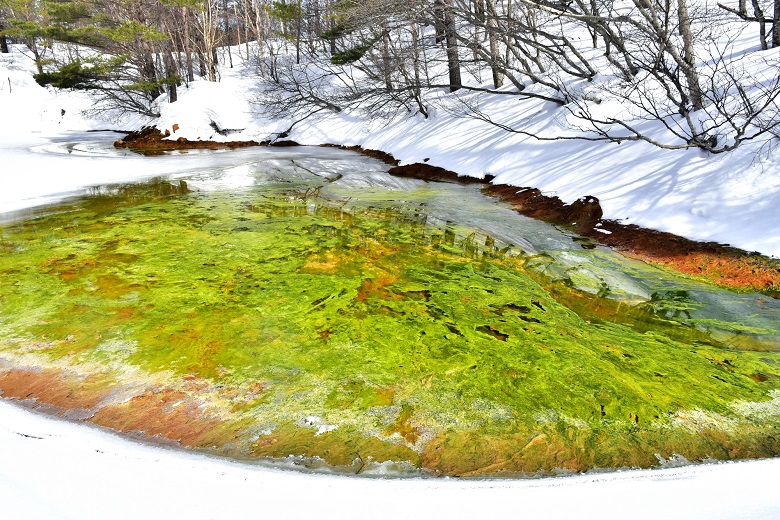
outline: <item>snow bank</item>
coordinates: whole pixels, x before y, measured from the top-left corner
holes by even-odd
[[[669,519],[705,518],[709,520],[747,518],[775,518],[780,512],[780,496],[775,490],[780,471],[780,459],[641,471],[630,471],[522,481],[490,480],[355,478],[308,474],[234,462],[126,440],[104,430],[45,417],[0,400],[0,501],[3,518],[16,520],[177,518],[200,519],[251,518],[297,518],[387,519],[514,517],[530,518]]]

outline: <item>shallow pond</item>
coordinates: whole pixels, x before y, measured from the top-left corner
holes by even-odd
[[[780,302],[757,294],[738,294],[693,281],[626,258],[545,223],[526,218],[480,193],[479,187],[393,178],[376,160],[333,149],[299,148],[145,158],[138,164],[184,161],[192,168],[141,182],[97,186],[59,203],[0,218],[0,384],[6,397],[36,400],[67,416],[239,458],[292,458],[297,465],[360,472],[381,471],[467,475],[522,475],[606,467],[651,466],[673,461],[762,457],[780,454]],[[123,158],[104,140],[54,143],[33,153],[82,153],[104,169]]]

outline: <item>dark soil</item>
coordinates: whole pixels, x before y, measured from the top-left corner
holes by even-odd
[[[255,141],[234,141],[224,142],[202,141],[191,141],[183,137],[173,140],[166,139],[171,135],[167,129],[164,134],[154,127],[144,127],[143,129],[130,133],[122,139],[115,141],[114,146],[118,148],[127,148],[145,155],[155,155],[177,150],[206,149],[231,149],[256,146],[266,146],[270,143],[263,143]]]
[[[400,166],[396,166],[387,171],[393,176],[413,178],[429,181],[446,182],[455,182],[463,184],[488,183],[492,180],[492,176],[484,179],[480,179],[468,176],[460,176],[455,172],[423,163],[414,163],[408,165]]]

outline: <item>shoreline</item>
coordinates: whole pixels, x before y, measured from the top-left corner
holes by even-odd
[[[680,235],[603,218],[603,212],[596,197],[584,196],[570,204],[565,204],[559,197],[545,195],[537,188],[492,183],[494,177],[479,178],[461,175],[454,171],[424,163],[400,164],[400,160],[381,150],[325,143],[318,146],[352,151],[381,161],[391,166],[389,173],[395,176],[412,178],[432,182],[454,182],[466,184],[483,184],[483,193],[510,204],[515,211],[529,217],[567,228],[597,244],[612,248],[628,256],[662,268],[719,286],[742,291],[755,291],[773,298],[780,298],[780,261],[758,252],[751,252],[725,244],[692,240]],[[284,147],[301,146],[293,140],[261,141],[191,141],[183,137],[176,140],[168,140],[171,131],[162,132],[155,127],[146,127],[115,142],[114,146],[149,155],[160,154],[170,151],[193,149],[231,149],[256,146]],[[583,244],[583,247],[595,247],[595,244]]]

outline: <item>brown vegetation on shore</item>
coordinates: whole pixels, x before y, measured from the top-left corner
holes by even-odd
[[[132,132],[122,139],[115,141],[114,146],[118,148],[126,148],[147,155],[153,155],[170,151],[179,150],[208,149],[230,149],[266,145],[268,144],[255,141],[233,141],[225,142],[203,141],[192,141],[183,137],[173,140],[167,139],[171,134],[167,129],[165,133],[154,127],[145,127],[138,131]]]

